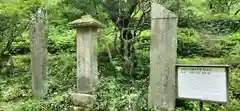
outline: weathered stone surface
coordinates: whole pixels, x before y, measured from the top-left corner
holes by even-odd
[[[91,17],[93,16],[90,15],[85,15],[84,17],[83,15],[81,19],[78,19],[74,21],[69,23],[70,26],[76,28],[86,27],[90,27],[101,28],[105,26],[99,21]]]
[[[77,29],[77,86],[78,92],[88,94],[88,93],[93,91],[95,85],[94,85],[97,78],[98,72],[97,49],[97,30],[92,28],[81,28]]]
[[[40,8],[39,7],[38,12],[36,15],[36,19],[32,20],[32,24],[30,30],[30,45],[31,65],[32,81],[33,93],[35,98],[37,98],[42,99],[46,94],[48,90],[47,76],[48,64],[48,59],[47,43],[48,31],[47,16],[45,12]]]
[[[103,24],[98,21],[91,16],[87,15],[88,16],[84,16],[80,19],[74,21],[69,24],[73,27],[77,28],[77,93],[72,93],[71,95],[71,99],[74,106],[72,109],[74,111],[80,111],[78,110],[85,111],[91,111],[92,108],[95,101],[94,92],[98,79],[98,75],[97,48],[97,43],[98,31],[97,33],[98,28],[104,27],[103,26]]]
[[[174,13],[160,5],[161,4],[152,3],[151,10],[151,28],[152,32],[150,50],[150,80],[149,84],[148,103],[149,108],[151,109],[163,111],[174,111],[175,105],[176,96],[175,93],[176,89],[175,82],[175,70],[177,42],[177,17]]]
[[[97,33],[98,28],[104,27],[102,26],[104,25],[97,20],[93,18],[89,15],[85,15],[87,16],[84,16],[80,19],[74,21],[68,24],[78,29],[77,30],[77,88],[79,93],[83,93],[88,94],[91,92],[93,92],[95,86],[96,86],[98,79],[98,71],[97,52],[97,46],[98,31]]]
[[[86,94],[76,93],[72,93],[71,96],[70,95],[73,105],[78,106],[79,106],[87,108],[92,108],[95,100],[95,97],[92,95]]]

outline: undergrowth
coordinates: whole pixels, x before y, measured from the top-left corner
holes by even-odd
[[[48,93],[44,99],[40,101],[33,98],[31,87],[31,73],[29,72],[30,60],[28,56],[15,56],[14,59],[15,66],[15,70],[13,75],[0,75],[0,109],[3,108],[7,111],[67,111],[70,105],[69,94],[75,90],[76,85],[76,59],[74,54],[65,54],[63,55],[51,56],[49,59],[49,69],[48,73],[49,89]],[[147,65],[149,61],[148,57],[139,57],[137,66],[136,70],[137,74],[128,77],[121,75],[121,69],[119,69],[120,65],[119,61],[114,59],[115,64],[110,63],[100,57],[99,59],[100,83],[96,89],[97,101],[94,107],[95,110],[100,111],[150,111],[147,107],[149,69],[148,65]],[[240,76],[240,69],[232,67],[230,75],[230,92],[230,101],[228,105],[224,105],[205,103],[205,111],[235,111],[239,110],[240,98],[239,90]],[[177,63],[216,63],[223,64],[227,63],[227,60],[219,58],[217,59],[206,59],[197,58],[193,59],[178,59]],[[198,103],[195,101],[183,101],[177,100],[177,106],[176,111],[185,111],[189,110],[192,111],[197,109]]]

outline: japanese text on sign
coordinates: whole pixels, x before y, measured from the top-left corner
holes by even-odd
[[[228,98],[227,93],[228,92],[227,85],[227,71],[225,67],[203,67],[199,66],[193,67],[188,67],[184,66],[186,67],[178,67],[177,70],[177,80],[178,90],[177,94],[178,98],[192,99],[203,100],[219,102],[227,102]]]

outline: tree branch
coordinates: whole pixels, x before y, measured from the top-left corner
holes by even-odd
[[[12,44],[17,36],[22,34],[27,28],[29,24],[29,22],[28,22],[19,33],[15,33],[17,32],[15,31],[19,29],[13,29],[11,33],[11,35],[8,40],[6,47],[0,52],[1,55],[3,55],[5,51],[10,50],[10,48]],[[19,23],[14,23],[13,26],[14,27],[15,27],[17,26],[15,25]]]
[[[239,9],[233,14],[236,15],[240,12],[240,9]]]

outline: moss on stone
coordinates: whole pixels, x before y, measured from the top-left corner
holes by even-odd
[[[103,28],[104,26],[101,22],[93,18],[91,17],[93,16],[87,15],[84,16],[83,15],[81,19],[78,19],[74,21],[69,23],[70,26],[75,28],[88,27]]]

